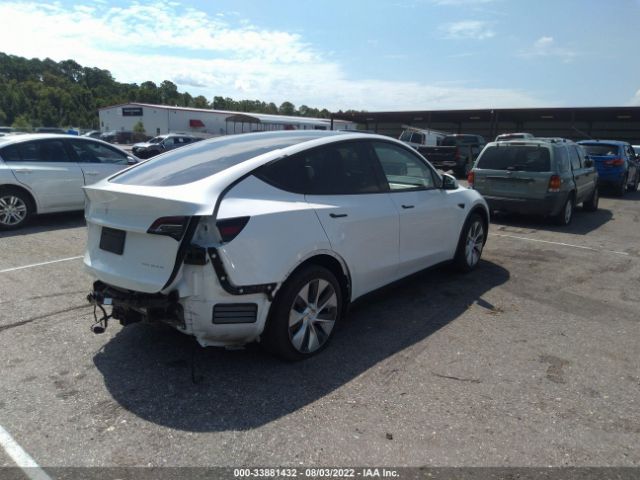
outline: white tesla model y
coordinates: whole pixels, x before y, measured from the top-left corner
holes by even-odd
[[[377,288],[435,264],[450,261],[466,272],[477,267],[487,236],[489,213],[486,203],[476,191],[460,187],[452,176],[439,174],[422,156],[399,141],[383,136],[358,133],[311,131],[284,131],[227,136],[194,144],[159,156],[85,188],[88,243],[84,264],[96,280],[88,299],[98,306],[111,305],[111,315],[125,325],[139,321],[158,321],[171,324],[184,333],[193,335],[202,346],[235,346],[258,340],[269,350],[286,359],[301,359],[320,352],[327,344],[348,303]]]

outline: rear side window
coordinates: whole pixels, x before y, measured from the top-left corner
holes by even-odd
[[[22,143],[16,145],[23,162],[45,162],[49,163],[54,162],[72,162],[67,153],[64,143],[60,140],[43,140],[39,141],[35,141]]]
[[[0,150],[0,157],[6,162],[12,162],[21,161],[21,158],[17,148],[14,144]]]
[[[256,176],[266,182],[278,188],[295,193],[325,195],[376,193],[381,191],[375,172],[374,162],[368,153],[366,146],[363,142],[344,142],[312,149],[277,161],[261,168],[256,172]]]
[[[572,168],[574,170],[582,168],[582,165],[579,153],[577,149],[572,146],[568,146],[567,148],[569,152],[569,155]]]
[[[606,144],[601,143],[597,144],[580,144],[586,150],[587,154],[595,156],[614,156],[618,155],[619,151],[618,145]]]
[[[567,173],[571,170],[570,165],[567,149],[563,146],[554,147],[554,154],[558,168],[559,172],[563,173]]]
[[[292,132],[289,136],[278,133],[270,134],[247,134],[233,135],[210,141],[198,142],[188,147],[173,150],[165,155],[151,159],[115,176],[108,181],[115,183],[148,186],[171,186],[182,185],[204,179],[262,154],[314,139],[326,135],[319,132]]]
[[[485,148],[478,161],[477,168],[483,169],[540,172],[547,172],[551,171],[550,162],[550,153],[547,148],[535,146],[517,145],[503,145],[499,146],[493,146]]]

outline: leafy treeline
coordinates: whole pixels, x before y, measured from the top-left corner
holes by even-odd
[[[179,92],[175,84],[167,79],[158,85],[150,81],[129,84],[117,82],[109,71],[93,67],[84,67],[72,60],[57,62],[50,59],[31,59],[0,53],[0,125],[9,125],[22,129],[43,126],[98,128],[98,109],[107,106],[132,102],[172,105],[196,108],[208,108],[246,112],[307,116],[329,118],[330,112],[325,109],[320,110],[303,105],[297,108],[290,102],[283,102],[280,106],[256,100],[243,100],[237,101],[227,97],[215,96],[210,103],[203,95],[194,97],[187,92]]]

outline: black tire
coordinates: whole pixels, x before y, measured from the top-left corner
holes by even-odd
[[[628,178],[626,174],[625,176],[620,184],[615,186],[615,192],[616,196],[621,197],[625,195],[627,188]]]
[[[560,212],[556,215],[553,218],[554,223],[558,225],[565,226],[569,225],[573,218],[573,214],[575,209],[574,194],[570,193]]]
[[[477,213],[472,213],[467,219],[461,232],[455,256],[453,262],[455,269],[463,273],[468,273],[475,269],[479,263],[484,245],[486,242],[487,229],[483,218]]]
[[[628,191],[633,192],[637,191],[639,183],[640,183],[640,171],[637,171],[635,177],[634,183],[632,185],[628,185],[627,188]]]
[[[597,211],[599,203],[599,190],[597,186],[596,187],[591,197],[588,201],[583,202],[583,208],[584,210],[589,212],[593,212]]]
[[[29,220],[35,210],[32,200],[25,192],[19,189],[11,187],[0,187],[0,230],[13,230],[23,227]]]
[[[335,329],[335,325],[340,321],[342,314],[343,300],[340,286],[334,274],[326,268],[316,265],[309,265],[293,273],[280,289],[271,308],[265,329],[261,337],[261,343],[267,351],[287,361],[296,361],[311,357],[326,348]],[[326,302],[328,306],[316,310],[317,305]],[[303,299],[301,295],[307,287],[307,299]],[[298,321],[292,320],[292,315],[300,315]],[[313,283],[317,284],[315,294],[313,292]],[[320,344],[315,348],[314,339]]]

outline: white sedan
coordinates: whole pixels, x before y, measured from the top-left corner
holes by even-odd
[[[112,305],[111,315],[125,325],[139,321],[163,321],[196,338],[202,346],[235,346],[258,340],[272,352],[290,361],[307,357],[323,350],[350,302],[368,292],[435,264],[451,261],[464,272],[477,267],[487,236],[489,209],[478,192],[460,187],[452,176],[442,176],[414,150],[389,137],[357,133],[310,131],[290,131],[236,135],[205,141],[167,153],[85,188],[88,243],[84,264],[96,280],[89,298],[96,306]],[[107,321],[106,311],[95,331],[103,331]]]
[[[138,162],[136,158],[119,149],[99,140],[62,134],[23,134],[0,137],[0,230],[16,229],[22,227],[34,214],[81,210],[84,206],[83,186],[96,182]]]

